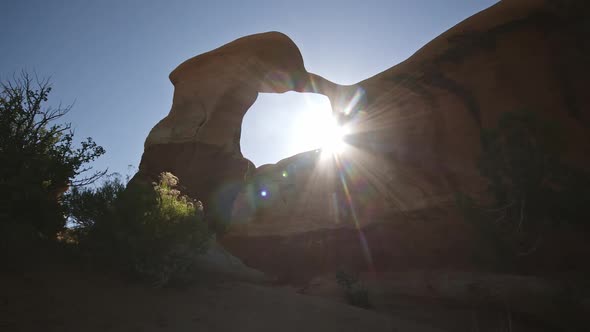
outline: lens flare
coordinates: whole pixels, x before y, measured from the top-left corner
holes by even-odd
[[[332,156],[336,154],[341,153],[346,149],[347,144],[345,144],[343,139],[349,132],[348,125],[340,126],[336,118],[329,99],[323,96],[319,97],[312,94],[305,94],[306,102],[306,107],[296,119],[293,124],[294,132],[292,150],[297,152],[301,151],[318,150],[322,153],[322,157],[327,156]]]
[[[322,154],[328,156],[338,154],[343,152],[347,144],[344,141],[344,137],[349,133],[349,129],[345,126],[340,126],[334,118],[329,119],[331,120],[325,123],[325,127],[319,139],[321,146]]]

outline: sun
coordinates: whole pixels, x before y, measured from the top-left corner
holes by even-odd
[[[313,150],[320,152],[322,157],[333,156],[345,152],[348,145],[343,138],[350,133],[348,125],[340,126],[334,116],[330,102],[327,97],[313,94],[305,94],[305,103],[292,124],[291,148],[292,154]]]
[[[329,119],[326,119],[323,125],[324,129],[319,133],[318,142],[323,155],[330,156],[339,154],[343,152],[346,146],[344,138],[349,133],[349,129],[345,126],[340,126],[334,117],[330,117]]]

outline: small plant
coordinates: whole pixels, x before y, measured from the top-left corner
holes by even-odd
[[[347,300],[349,304],[359,307],[363,308],[368,309],[372,307],[369,301],[368,291],[364,285],[355,277],[342,271],[338,271],[336,275],[337,282],[344,288]]]
[[[134,263],[134,268],[141,276],[151,280],[157,285],[164,285],[174,280],[179,281],[188,279],[196,257],[206,251],[211,235],[203,219],[201,203],[181,194],[177,189],[178,179],[170,173],[161,173],[158,183],[153,183],[153,190],[155,194],[155,205],[149,206],[144,210],[139,209],[142,228],[140,233],[135,242],[137,256]]]

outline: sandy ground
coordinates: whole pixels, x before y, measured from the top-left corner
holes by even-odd
[[[43,261],[24,268],[13,268],[0,271],[0,332],[23,331],[258,331],[440,331],[417,323],[393,318],[389,315],[353,307],[348,305],[317,297],[301,295],[287,288],[240,281],[212,281],[210,277],[201,282],[186,288],[155,288],[145,285],[130,283],[114,275],[103,275],[78,269],[66,264]]]
[[[363,287],[367,289],[371,310],[354,307],[348,304],[343,290],[333,275],[320,276],[304,285],[280,285],[261,272],[250,268],[219,246],[215,244],[210,251],[199,259],[200,270],[198,281],[189,286],[160,288],[125,280],[119,275],[81,268],[80,264],[53,253],[38,252],[28,257],[0,257],[0,332],[33,331],[263,331],[390,331],[424,332],[445,331],[452,332],[471,331],[486,332],[509,331],[531,332],[557,330],[549,327],[555,323],[565,328],[558,331],[579,331],[573,321],[565,321],[556,316],[547,323],[542,317],[552,315],[547,306],[551,304],[554,290],[540,280],[524,277],[437,271],[415,271],[399,272],[389,275],[359,275]],[[483,302],[476,299],[482,297],[472,292],[479,289],[490,290]],[[509,306],[489,306],[493,299],[504,299]]]

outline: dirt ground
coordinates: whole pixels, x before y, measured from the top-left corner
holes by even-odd
[[[362,309],[327,299],[299,294],[291,288],[234,280],[215,280],[204,276],[203,281],[183,288],[158,288],[126,281],[115,275],[93,273],[68,264],[45,259],[34,264],[6,267],[0,274],[0,332],[31,331],[258,331],[440,331],[426,325],[394,318],[389,315]]]
[[[161,288],[126,280],[119,275],[82,267],[79,263],[49,252],[19,257],[3,255],[0,277],[0,332],[35,331],[279,331],[391,331],[425,332],[444,331],[450,332],[473,331],[483,332],[514,331],[582,331],[572,321],[539,319],[539,311],[550,313],[553,288],[540,279],[515,276],[489,276],[470,273],[425,272],[415,271],[382,275],[378,278],[360,275],[360,279],[367,290],[370,309],[354,307],[347,303],[345,292],[332,274],[318,277],[303,285],[280,285],[263,273],[249,268],[217,245],[199,263],[203,268],[198,281],[189,286]],[[508,305],[499,307],[487,306],[489,296],[509,300]],[[483,301],[477,302],[481,294],[474,297],[471,292],[480,288],[491,291]]]

